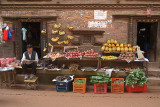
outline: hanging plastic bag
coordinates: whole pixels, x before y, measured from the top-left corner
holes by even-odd
[[[8,31],[8,38],[11,39],[12,37],[12,35],[10,29]]]

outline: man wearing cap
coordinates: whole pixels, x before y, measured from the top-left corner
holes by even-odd
[[[30,45],[27,45],[27,51],[23,53],[23,56],[21,62],[22,60],[22,68],[25,74],[25,75],[24,79],[27,80],[25,79],[29,79],[29,73],[30,75],[30,79],[33,79],[35,77],[37,64],[38,62],[38,56],[36,52],[32,50],[34,49],[33,48],[32,45],[28,44]],[[26,63],[26,60],[32,60],[33,62],[29,64]],[[31,75],[27,69],[28,68],[32,68],[31,73]]]

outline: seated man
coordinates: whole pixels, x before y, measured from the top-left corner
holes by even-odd
[[[24,80],[25,78],[25,80],[29,78],[29,74],[30,74],[28,70],[26,69],[28,68],[32,68],[31,72],[30,79],[33,79],[36,73],[36,69],[38,60],[38,56],[36,52],[34,51],[33,50],[32,45],[28,44],[30,45],[27,45],[27,51],[23,53],[22,62],[22,68],[25,74]]]

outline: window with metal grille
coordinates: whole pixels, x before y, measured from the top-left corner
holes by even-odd
[[[92,45],[93,44],[93,40],[94,36],[92,35],[83,35],[82,40],[82,45],[85,44]]]

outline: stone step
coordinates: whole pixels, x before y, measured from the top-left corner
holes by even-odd
[[[160,79],[160,68],[157,68],[153,67],[155,68],[151,67],[149,68],[148,69],[148,76],[155,77],[159,77]]]
[[[160,86],[160,78],[154,77],[148,77],[148,82],[149,80],[148,85],[151,86]]]
[[[155,67],[160,68],[160,63],[158,62],[149,62],[148,67],[149,65],[149,69],[151,67]]]

